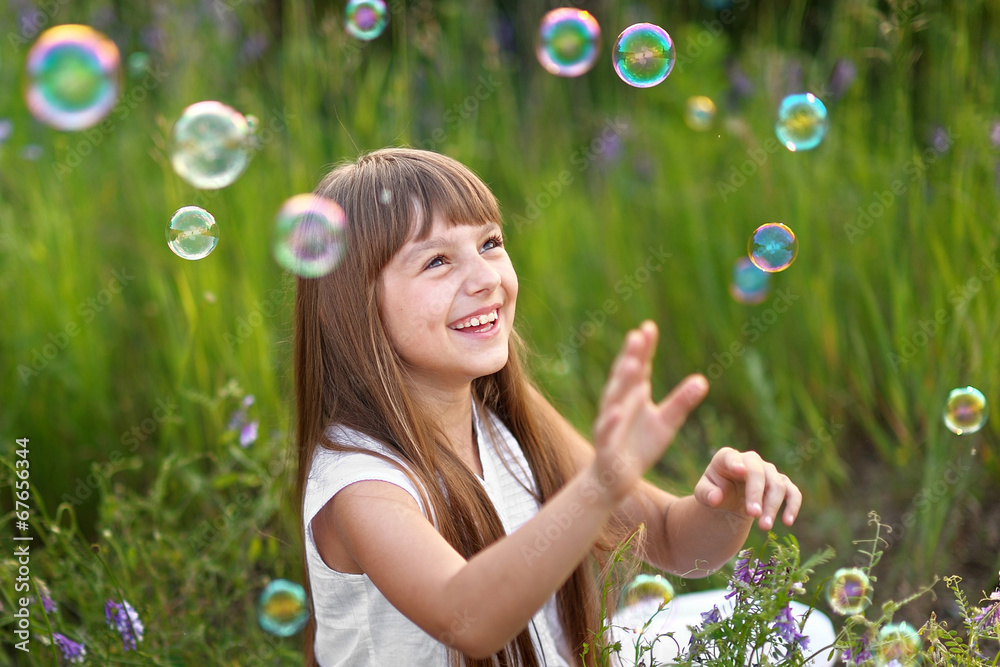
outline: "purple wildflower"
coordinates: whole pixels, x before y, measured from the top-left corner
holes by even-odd
[[[734,569],[733,579],[741,581],[747,584],[751,584],[751,577],[749,563],[752,552],[749,548],[738,552],[738,558],[735,564]]]
[[[851,59],[847,58],[842,58],[837,60],[834,66],[829,79],[828,87],[831,97],[835,100],[841,98],[846,92],[857,76],[857,67]]]
[[[47,596],[46,594],[42,593],[40,596],[43,607],[46,613],[52,614],[58,610],[58,606],[52,598]]]
[[[258,428],[259,424],[257,420],[244,424],[240,431],[239,441],[241,446],[245,448],[254,443],[258,437]]]
[[[55,643],[61,651],[65,660],[71,663],[82,663],[86,654],[85,646],[81,643],[74,642],[58,632],[54,632],[53,637]]]
[[[1000,588],[992,593],[988,599],[989,603],[980,609],[980,613],[973,618],[973,623],[984,630],[1000,633]]]
[[[791,644],[798,644],[804,649],[808,648],[809,638],[801,634],[798,629],[796,620],[792,612],[791,606],[789,604],[779,612],[775,620],[775,628],[785,641]]]
[[[721,614],[718,606],[713,606],[712,611],[701,613],[702,623],[705,626],[715,623],[718,623],[721,619]]]
[[[850,647],[843,650],[842,659],[845,664],[852,664],[856,666],[865,665],[874,658],[870,649],[870,636],[866,634],[860,638],[859,646],[855,647]]]
[[[125,599],[121,605],[108,598],[106,605],[106,618],[109,625],[118,631],[122,638],[125,651],[136,649],[136,643],[142,640],[144,632],[144,627],[135,609]]]

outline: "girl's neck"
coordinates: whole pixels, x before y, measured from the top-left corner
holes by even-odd
[[[442,392],[424,389],[412,392],[422,407],[439,426],[455,454],[469,466],[477,475],[482,476],[482,468],[479,456],[478,445],[474,436],[471,384],[464,391]]]

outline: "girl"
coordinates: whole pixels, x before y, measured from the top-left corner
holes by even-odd
[[[783,522],[792,525],[802,500],[797,487],[755,453],[723,448],[714,456],[691,497],[674,497],[641,479],[708,391],[707,379],[697,374],[686,378],[659,404],[651,400],[650,375],[658,328],[650,321],[628,334],[611,370],[589,444],[548,402],[526,377],[514,325],[518,280],[503,244],[499,205],[487,186],[459,162],[427,151],[389,147],[334,170],[319,185],[316,193],[339,203],[346,213],[348,255],[338,268],[321,279],[298,279],[295,319],[295,373],[299,461],[298,490],[303,513],[307,584],[314,612],[305,636],[308,664],[335,665],[484,665],[578,666],[583,644],[601,624],[593,561],[641,523],[646,524],[646,561],[665,571],[701,577],[721,567],[743,544],[753,521],[770,530],[784,504]]]

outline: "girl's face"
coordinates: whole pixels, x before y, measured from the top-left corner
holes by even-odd
[[[381,272],[382,316],[391,342],[409,368],[414,381],[429,388],[449,389],[466,385],[474,379],[499,371],[507,362],[509,337],[512,329],[518,285],[516,274],[503,246],[500,227],[495,223],[480,225],[451,225],[435,217],[429,236],[420,242],[410,237]]]

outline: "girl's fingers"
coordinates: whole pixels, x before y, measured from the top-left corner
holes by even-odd
[[[783,521],[786,526],[791,526],[794,522],[801,507],[802,501],[802,495],[797,486],[786,477],[785,511],[783,517]]]
[[[683,424],[688,416],[707,394],[709,386],[707,380],[701,374],[693,374],[683,379],[657,406],[659,422],[664,429],[668,440],[672,440]]]
[[[786,476],[778,472],[773,464],[765,463],[766,485],[763,503],[763,512],[760,519],[760,527],[765,530],[772,528],[776,522],[778,512],[787,495],[790,482]]]

